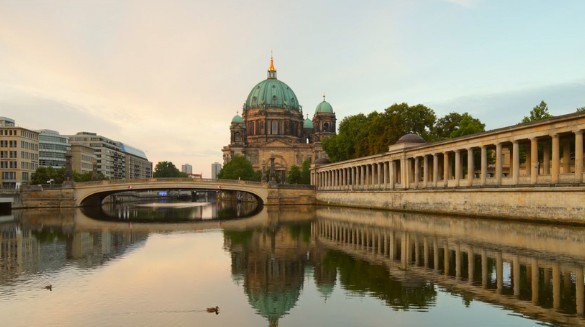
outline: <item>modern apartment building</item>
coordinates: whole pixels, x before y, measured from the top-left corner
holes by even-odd
[[[93,148],[96,158],[97,171],[101,173],[108,179],[122,179],[126,178],[125,160],[126,156],[120,147],[120,143],[103,136],[88,132],[80,132],[75,135],[69,136],[69,141],[71,145],[81,145]]]
[[[66,167],[66,155],[69,150],[69,144],[68,137],[61,135],[56,131],[45,129],[39,131],[39,166],[58,168]]]
[[[39,165],[39,132],[16,126],[14,120],[6,117],[0,117],[0,184],[3,189],[13,189],[17,188],[23,183],[28,183]]]
[[[129,179],[152,178],[152,162],[148,161],[146,155],[143,151],[123,143],[119,143],[121,151],[125,154],[125,178]]]
[[[77,173],[84,174],[93,171],[94,164],[97,164],[97,158],[94,152],[93,148],[79,144],[74,144],[70,146],[71,162],[72,170]]]

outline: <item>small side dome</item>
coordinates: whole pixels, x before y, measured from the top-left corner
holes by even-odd
[[[231,123],[243,123],[243,120],[241,116],[239,115],[235,115],[232,119]]]
[[[412,133],[408,133],[410,134],[406,134],[399,138],[399,140],[394,144],[411,143],[426,143],[426,142],[420,135]]]
[[[322,157],[317,159],[316,159],[314,163],[315,165],[319,165],[328,164],[330,163],[329,159]]]
[[[323,100],[316,108],[315,113],[333,113],[333,109],[331,105],[327,101]]]
[[[308,118],[304,120],[303,124],[303,128],[306,129],[313,129],[314,127],[313,122],[309,119]]]

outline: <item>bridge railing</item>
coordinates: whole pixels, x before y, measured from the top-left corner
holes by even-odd
[[[128,184],[151,183],[163,182],[172,183],[196,183],[194,184],[203,183],[226,184],[264,185],[265,183],[254,181],[236,180],[201,178],[174,178],[155,178],[133,179],[127,179],[105,180],[98,181],[80,182],[75,184],[82,186],[92,186],[105,185]]]

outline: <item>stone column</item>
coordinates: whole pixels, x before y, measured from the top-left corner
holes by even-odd
[[[415,259],[415,266],[420,266],[420,247],[418,242],[418,238],[414,237],[414,242],[413,242],[415,249],[414,253]]]
[[[408,163],[408,159],[404,158],[403,157],[400,161],[401,175],[401,185],[403,189],[406,189],[408,186],[408,181],[409,183],[408,177],[409,179],[408,173],[409,167]]]
[[[513,288],[514,295],[515,297],[519,297],[520,293],[520,264],[519,257],[514,255],[513,259],[512,268]]]
[[[514,140],[512,144],[512,173],[513,185],[518,185],[519,181],[519,144],[517,140]]]
[[[552,266],[552,280],[553,286],[552,290],[553,300],[553,308],[557,311],[560,307],[561,299],[561,287],[560,268],[559,263],[553,263]],[[554,159],[553,157],[553,161],[554,163]]]
[[[433,154],[433,179],[432,186],[436,188],[438,184],[439,169],[438,168],[438,156],[437,154]]]
[[[475,169],[474,164],[473,148],[468,148],[467,151],[467,162],[468,174],[467,178],[468,180],[468,185],[469,187],[473,186],[474,174]]]
[[[531,152],[531,147],[526,145],[526,143],[524,143],[522,144],[525,151],[525,176],[531,176],[532,159]]]
[[[395,237],[394,232],[390,232],[389,237],[389,257],[392,261],[395,260],[396,256],[396,254]]]
[[[497,186],[501,185],[502,181],[502,144],[497,142],[496,147],[496,159],[495,166],[496,164],[495,171],[495,180]]]
[[[428,267],[429,263],[429,248],[428,241],[427,237],[424,237],[423,240],[423,263],[425,268],[430,268]]]
[[[584,313],[584,277],[583,268],[581,267],[577,267],[576,270],[576,311],[578,315],[582,317]]]
[[[461,154],[461,151],[459,150],[455,150],[455,177],[454,175],[455,181],[455,185],[457,188],[460,184],[460,180],[462,175]]]
[[[489,276],[488,271],[488,259],[487,255],[486,250],[481,250],[481,259],[482,279],[482,286],[483,288],[487,288],[488,284],[488,280]]]
[[[384,165],[383,170],[383,179],[384,189],[386,189],[388,182],[388,177],[389,163],[390,162],[386,161],[382,164]]]
[[[402,232],[401,253],[401,259],[402,269],[406,270],[408,268],[409,258],[409,246],[410,246],[408,238],[408,234],[404,232],[403,234]]]
[[[560,145],[559,147],[559,135],[555,133],[552,137],[552,161],[551,180],[551,184],[555,184],[559,182],[560,161],[559,152]]]
[[[583,183],[583,131],[579,130],[575,132],[575,183]]]
[[[475,264],[475,260],[474,255],[473,248],[470,247],[468,250],[468,283],[473,286],[474,278]]]
[[[486,184],[487,170],[487,164],[488,166],[487,159],[487,147],[484,145],[482,145],[480,150],[481,154],[480,173],[480,185],[483,186]]]
[[[448,276],[449,272],[450,253],[448,245],[448,244],[445,240],[444,247],[444,275],[447,276]]]
[[[449,173],[449,157],[448,152],[444,152],[443,163],[444,161],[443,170],[443,181],[444,187],[448,187]]]
[[[530,173],[530,180],[531,184],[535,184],[537,183],[537,179],[539,174],[540,164],[538,160],[538,139],[536,138],[531,138],[530,151],[531,163],[532,163],[530,168],[531,172]]]
[[[429,166],[428,157],[429,156],[425,155],[423,157],[423,183],[422,187],[425,188],[428,186],[429,176]]]
[[[538,262],[535,258],[531,260],[531,290],[532,296],[531,300],[532,304],[537,305],[539,301],[539,273]]]
[[[433,241],[433,258],[434,268],[435,272],[437,272],[439,268],[439,252],[438,243],[436,238],[434,238]]]
[[[496,283],[497,287],[496,292],[497,294],[501,294],[503,289],[503,261],[502,254],[501,252],[497,252],[495,256],[496,262],[495,261],[496,269]]]

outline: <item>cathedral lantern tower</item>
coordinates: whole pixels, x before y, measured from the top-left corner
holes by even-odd
[[[314,142],[320,142],[324,138],[336,134],[336,116],[330,103],[325,100],[325,94],[323,97],[323,101],[317,106],[312,120],[314,128]]]

